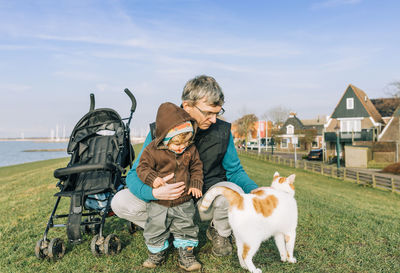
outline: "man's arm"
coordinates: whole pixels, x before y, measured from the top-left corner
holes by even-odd
[[[150,132],[146,138],[141,151],[140,152],[126,178],[126,182],[127,186],[132,193],[137,197],[147,202],[154,200],[158,200],[153,196],[152,190],[154,190],[149,186],[143,183],[139,178],[137,174],[136,169],[139,164],[141,155],[142,155],[143,151],[148,144],[152,141]]]
[[[249,193],[254,189],[258,188],[258,186],[254,181],[250,179],[246,172],[244,170],[241,164],[234,145],[232,134],[230,134],[229,141],[226,153],[223,159],[222,165],[226,171],[227,180],[236,184],[242,188],[245,193]]]

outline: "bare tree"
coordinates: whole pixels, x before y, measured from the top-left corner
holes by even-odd
[[[263,116],[263,117],[267,118],[273,122],[275,124],[282,123],[288,118],[290,111],[289,109],[284,107],[285,106],[275,106],[266,112]]]
[[[299,130],[299,132],[295,132],[295,134],[301,134],[302,136],[300,139],[303,144],[304,142],[304,148],[308,150],[310,150],[312,146],[313,141],[314,142],[317,135],[317,129],[313,128],[311,128],[307,129]]]
[[[254,114],[246,114],[234,122],[237,128],[237,133],[240,137],[245,139],[245,144],[246,142],[247,144],[248,140],[249,133],[253,133],[256,129],[254,127],[255,122],[259,121],[258,120],[257,116]],[[247,150],[247,145],[245,145],[245,149]]]
[[[396,82],[391,82],[387,87],[389,91],[388,92],[390,96],[391,94],[391,96],[396,98],[400,98],[400,81],[394,81]]]

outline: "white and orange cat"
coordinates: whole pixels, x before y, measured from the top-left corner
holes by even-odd
[[[254,190],[249,194],[241,194],[226,187],[215,187],[208,191],[204,197],[199,210],[206,211],[217,195],[224,195],[229,202],[229,222],[236,240],[237,250],[240,265],[251,272],[263,272],[253,264],[252,259],[262,242],[273,236],[283,262],[296,263],[296,259],[293,255],[296,233],[298,215],[297,204],[294,197],[295,193],[294,188],[295,173],[286,178],[280,176],[277,171],[274,175],[271,187],[261,187]]]

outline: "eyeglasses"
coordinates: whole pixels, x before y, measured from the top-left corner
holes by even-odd
[[[195,107],[199,110],[201,114],[207,118],[210,118],[214,116],[215,115],[216,117],[220,116],[224,114],[225,111],[222,107],[220,111],[216,113],[214,112],[207,112],[202,110],[196,106],[193,107]]]

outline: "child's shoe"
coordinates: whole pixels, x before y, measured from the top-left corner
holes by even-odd
[[[154,268],[159,265],[165,260],[165,256],[166,250],[161,251],[156,253],[153,253],[149,252],[149,254],[148,258],[143,264],[144,267],[149,268]]]
[[[200,270],[202,266],[201,265],[196,259],[193,253],[193,251],[194,247],[186,247],[184,248],[180,247],[179,249],[178,247],[179,259],[179,267],[180,267],[185,270],[188,271]]]

